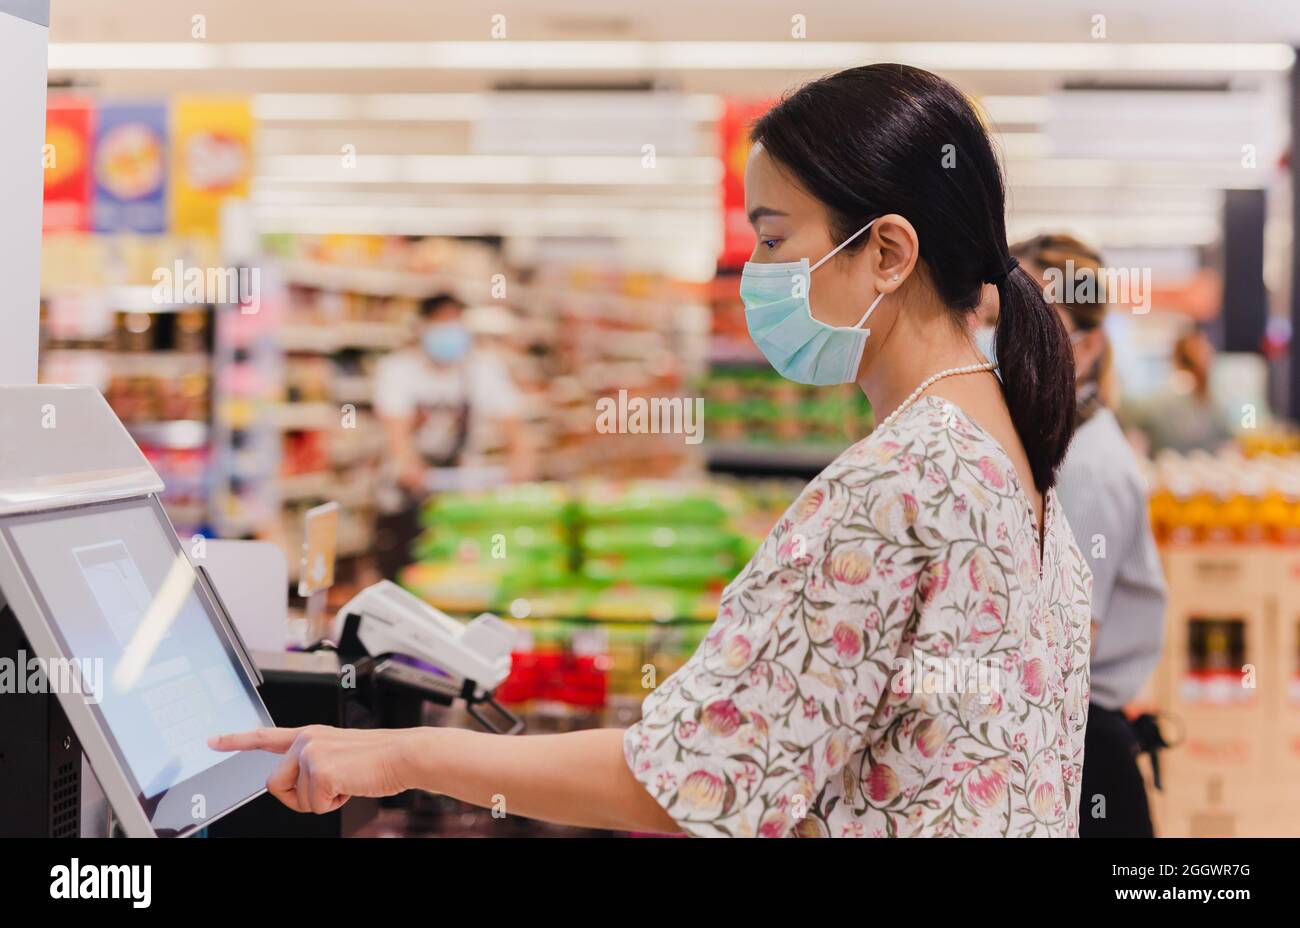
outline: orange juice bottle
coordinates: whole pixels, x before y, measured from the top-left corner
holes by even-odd
[[[1224,509],[1224,514],[1232,539],[1238,543],[1259,544],[1266,541],[1264,527],[1259,514],[1264,488],[1261,477],[1255,468],[1246,467],[1235,481]]]
[[[1169,542],[1170,536],[1178,516],[1179,502],[1167,484],[1160,482],[1154,489],[1149,498],[1149,506],[1152,531],[1158,545],[1163,545]]]
[[[1281,496],[1287,513],[1282,519],[1278,538],[1280,544],[1287,545],[1295,545],[1300,544],[1300,478],[1289,476],[1282,481]]]
[[[1169,485],[1170,493],[1174,501],[1168,525],[1167,542],[1172,545],[1186,545],[1196,542],[1195,515],[1194,507],[1196,500],[1195,485],[1187,474],[1179,473],[1172,478]]]
[[[1288,524],[1293,518],[1292,507],[1283,491],[1276,484],[1266,490],[1261,500],[1259,508],[1259,518],[1268,541],[1273,544],[1284,544],[1288,531]]]
[[[1221,495],[1217,487],[1201,482],[1193,491],[1183,507],[1183,520],[1190,543],[1202,543],[1222,541],[1222,534],[1219,528]]]

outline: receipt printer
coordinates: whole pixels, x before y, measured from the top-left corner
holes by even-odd
[[[514,735],[523,730],[523,722],[494,699],[494,691],[510,673],[515,630],[497,616],[485,613],[467,623],[453,619],[391,581],[383,580],[365,589],[341,607],[334,620],[332,636],[342,660],[367,659],[373,661],[372,680],[446,706],[462,699],[470,716],[490,731]],[[483,711],[485,706],[493,711],[495,719]]]

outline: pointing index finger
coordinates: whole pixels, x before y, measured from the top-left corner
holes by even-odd
[[[290,749],[300,731],[296,728],[260,728],[251,731],[213,736],[208,742],[210,748],[217,751],[263,750],[275,753],[284,753]]]

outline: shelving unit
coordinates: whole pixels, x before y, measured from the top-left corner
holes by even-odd
[[[43,245],[40,380],[47,383],[91,383],[105,396],[166,484],[163,501],[181,537],[210,531],[210,508],[215,309],[211,304],[159,302],[153,285],[139,282],[151,279],[155,267],[171,267],[174,261],[209,261],[213,255],[206,242],[163,236],[111,236],[71,233],[48,238]]]

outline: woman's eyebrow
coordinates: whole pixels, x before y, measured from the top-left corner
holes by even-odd
[[[759,219],[768,216],[789,216],[786,212],[763,206],[759,206],[748,212],[748,220],[751,225],[755,225]]]

